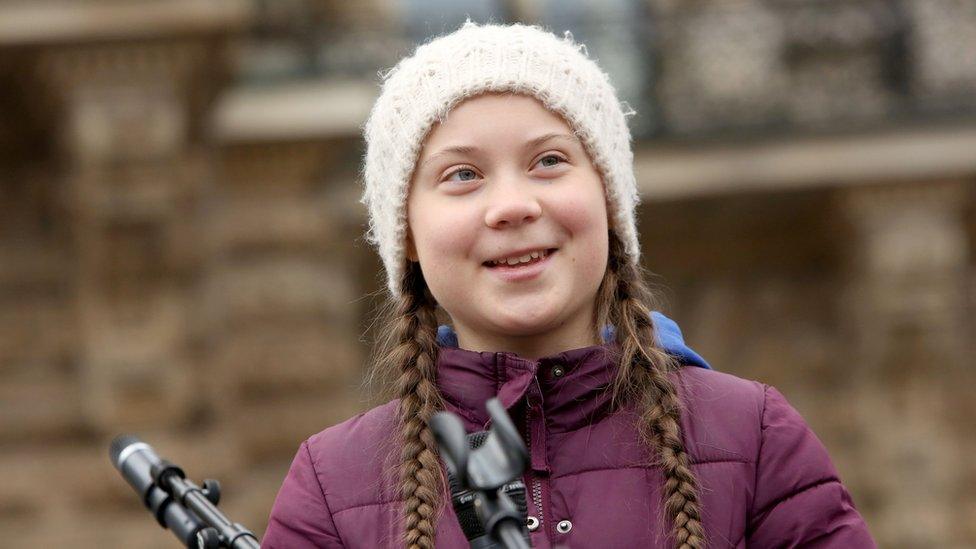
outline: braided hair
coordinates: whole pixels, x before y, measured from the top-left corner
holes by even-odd
[[[623,242],[610,230],[610,246],[607,270],[597,295],[596,326],[616,326],[616,340],[619,345],[618,371],[611,389],[612,401],[617,404],[634,403],[640,412],[637,428],[642,440],[657,453],[657,463],[665,479],[663,494],[665,515],[672,524],[672,534],[679,549],[696,549],[706,546],[698,497],[697,480],[692,471],[682,437],[680,422],[680,403],[675,385],[671,378],[680,366],[655,343],[654,327],[650,318],[652,295],[640,266],[630,262],[625,256]]]
[[[387,378],[396,378],[389,384],[399,401],[396,432],[401,433],[399,449],[399,495],[405,502],[404,531],[405,545],[411,549],[433,549],[436,519],[444,504],[442,492],[445,482],[439,461],[436,441],[428,423],[436,411],[443,410],[443,401],[436,385],[436,370],[438,351],[436,340],[437,322],[435,301],[427,286],[418,263],[410,262],[401,281],[401,297],[387,305],[385,326],[381,333],[380,350],[374,373]]]

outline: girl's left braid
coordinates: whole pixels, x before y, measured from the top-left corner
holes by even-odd
[[[706,545],[697,480],[691,468],[681,429],[681,403],[672,376],[680,377],[675,364],[655,342],[654,327],[650,317],[652,293],[644,281],[640,268],[626,258],[621,241],[611,231],[608,267],[598,297],[597,316],[598,326],[608,322],[616,326],[620,353],[618,371],[611,390],[613,402],[618,405],[629,402],[637,405],[639,416],[637,428],[642,438],[656,451],[664,482],[662,494],[666,517],[671,523],[671,533],[678,549],[700,549]]]

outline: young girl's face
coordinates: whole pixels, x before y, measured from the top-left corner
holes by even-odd
[[[608,225],[604,186],[582,145],[562,117],[548,111],[535,98],[519,95],[484,94],[464,101],[451,111],[446,120],[433,128],[424,143],[411,184],[408,202],[408,258],[419,262],[431,292],[451,318],[463,349],[514,352],[533,358],[596,343],[592,320],[595,296],[607,266]]]

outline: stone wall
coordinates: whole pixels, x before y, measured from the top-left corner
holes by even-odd
[[[976,183],[972,179],[824,191],[781,192],[655,203],[644,208],[642,230],[647,268],[654,273],[665,305],[681,323],[687,340],[719,370],[775,385],[803,415],[825,444],[881,547],[967,547],[973,543],[976,502],[971,480],[976,470],[968,457],[976,435],[969,389],[976,380],[973,313],[975,308],[973,250]]]

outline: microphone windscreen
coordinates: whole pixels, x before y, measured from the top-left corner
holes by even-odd
[[[114,438],[110,446],[109,451],[111,461],[117,468],[119,465],[119,458],[122,452],[128,447],[133,444],[141,442],[139,438],[132,435],[122,434]]]

